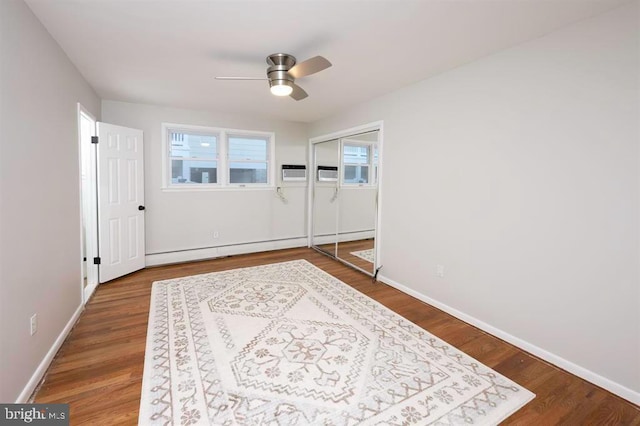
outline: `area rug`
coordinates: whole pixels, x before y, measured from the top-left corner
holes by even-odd
[[[369,250],[364,250],[352,252],[350,252],[350,254],[369,262],[374,263],[374,249],[367,249]]]
[[[287,262],[161,281],[153,283],[145,360],[139,424],[288,425],[326,425],[497,424],[535,396],[530,392],[304,260]]]

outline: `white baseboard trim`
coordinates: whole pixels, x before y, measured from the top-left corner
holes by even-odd
[[[187,250],[146,255],[145,260],[146,266],[154,266],[200,260],[210,259],[220,257],[282,249],[302,247],[306,247],[308,243],[307,237],[296,238],[268,241],[223,246],[199,249]]]
[[[83,303],[86,304],[89,300],[92,295],[98,287],[98,283],[97,282],[92,285],[88,285],[87,287],[83,289]]]
[[[76,310],[45,356],[31,377],[29,381],[16,400],[15,403],[27,403],[30,397],[35,390],[64,341],[77,321],[84,308],[84,304],[81,304]]]
[[[345,242],[362,240],[369,239],[373,239],[375,236],[375,230],[367,230],[365,231],[359,231],[346,233],[337,235],[329,235],[315,236],[313,239],[314,245],[329,244],[337,242]]]
[[[492,335],[510,343],[517,347],[530,353],[556,366],[609,391],[637,405],[640,405],[640,393],[626,387],[565,359],[559,356],[506,332],[425,295],[393,280],[385,276],[379,275],[378,280],[443,311]]]

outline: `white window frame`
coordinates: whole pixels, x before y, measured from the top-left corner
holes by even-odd
[[[213,188],[221,186],[221,181],[220,158],[222,157],[221,148],[221,136],[219,132],[211,131],[204,129],[196,129],[195,126],[177,126],[175,127],[167,127],[164,131],[164,138],[166,139],[165,148],[166,163],[165,165],[167,172],[165,182],[168,188]],[[180,133],[197,134],[211,136],[215,136],[217,148],[216,156],[212,158],[205,158],[183,157],[179,159],[186,161],[216,161],[216,171],[217,169],[216,183],[185,183],[173,184],[171,174],[172,160],[178,158],[171,155],[172,149],[172,139],[168,136],[172,133]]]
[[[275,132],[258,131],[223,128],[172,123],[161,123],[162,137],[162,183],[161,190],[166,191],[200,191],[266,189],[274,189],[276,181],[275,146]],[[217,164],[217,183],[209,183],[175,184],[171,182],[171,140],[169,136],[171,131],[176,132],[209,134],[217,136],[218,151]],[[241,136],[267,138],[267,183],[243,183],[231,184],[229,175],[228,136],[243,137]]]
[[[357,187],[361,187],[365,188],[375,186],[377,185],[374,173],[374,146],[376,143],[371,143],[347,139],[342,139],[340,148],[340,174],[339,178],[342,186],[355,188]],[[366,164],[368,167],[368,178],[366,183],[345,182],[345,174],[344,149],[345,145],[354,146],[367,147],[368,151],[368,161]],[[346,165],[355,165],[359,166],[366,165],[363,163],[346,163]]]
[[[249,139],[267,139],[267,156],[266,160],[267,166],[267,183],[231,183],[231,162],[236,163],[245,163],[249,164],[258,163],[262,163],[265,161],[245,160],[231,160],[227,153],[227,159],[225,172],[228,177],[226,182],[229,187],[273,187],[274,177],[271,172],[275,170],[274,164],[273,143],[273,134],[268,134],[256,132],[240,131],[227,130],[225,136],[225,147],[228,153],[230,144],[229,139],[231,137],[241,138],[245,137]]]

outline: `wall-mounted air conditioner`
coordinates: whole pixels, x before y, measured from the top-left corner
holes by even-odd
[[[338,180],[338,166],[317,166],[317,181],[322,182],[334,182]]]
[[[282,165],[282,181],[284,182],[307,181],[307,174],[306,165]]]

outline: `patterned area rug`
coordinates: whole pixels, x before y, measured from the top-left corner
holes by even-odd
[[[292,425],[327,425],[496,424],[534,398],[533,394],[304,260],[287,262],[161,281],[153,283],[139,424]]]
[[[374,249],[367,249],[369,250],[364,250],[360,251],[350,252],[350,254],[369,262],[374,263]]]

